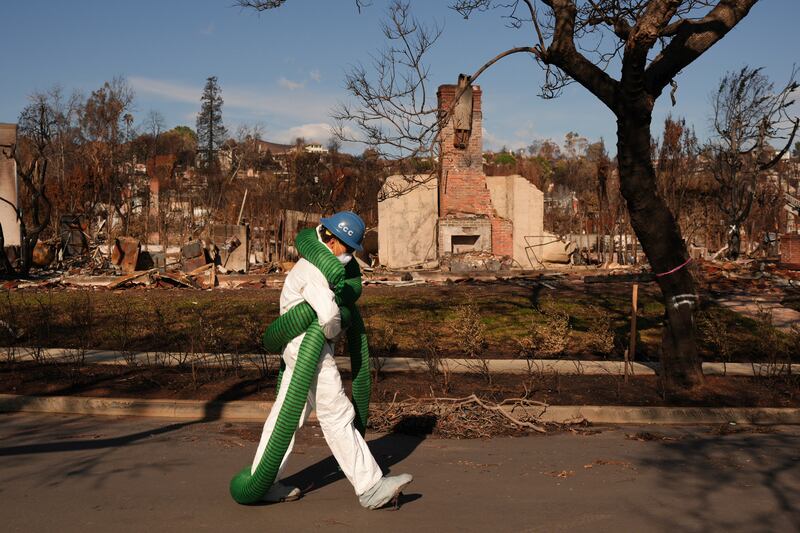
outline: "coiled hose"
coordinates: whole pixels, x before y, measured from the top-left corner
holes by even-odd
[[[297,360],[286,395],[265,451],[254,473],[249,466],[235,475],[230,483],[230,492],[236,503],[249,504],[259,501],[274,482],[279,468],[292,437],[297,429],[319,361],[325,338],[313,309],[307,302],[302,302],[280,316],[270,324],[262,338],[264,346],[270,353],[281,353],[286,344],[299,335],[305,333],[299,349]],[[363,436],[367,424],[371,385],[367,339],[363,321],[355,304],[361,294],[362,289],[360,269],[356,261],[352,260],[344,267],[325,245],[318,240],[315,229],[305,229],[297,235],[295,242],[300,255],[317,267],[324,275],[333,289],[342,319],[342,328],[346,327],[347,343],[351,362],[352,382],[352,400],[356,414],[355,425]],[[282,377],[284,364],[281,360],[281,370],[278,377],[278,390]]]

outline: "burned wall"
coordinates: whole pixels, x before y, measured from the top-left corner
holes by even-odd
[[[518,266],[524,268],[538,268],[540,263],[534,254],[534,250],[541,245],[544,233],[543,222],[544,193],[523,177],[518,175],[494,176],[486,177],[491,196],[493,206],[501,221],[512,221],[511,237],[502,243],[503,249],[497,255],[511,255]]]
[[[437,183],[428,176],[416,176],[410,177],[395,175],[388,177],[383,186],[378,204],[378,255],[381,264],[390,268],[403,268],[435,262],[437,257]]]
[[[20,226],[17,220],[15,209],[9,203],[18,206],[18,185],[16,171],[16,163],[12,156],[14,146],[16,142],[16,124],[0,124],[0,197],[6,201],[0,201],[0,224],[2,228],[6,246],[19,246],[21,242]]]

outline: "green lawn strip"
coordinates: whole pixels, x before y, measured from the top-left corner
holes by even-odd
[[[122,291],[17,291],[0,294],[0,320],[26,332],[18,344],[48,347],[78,347],[83,342],[91,349],[129,350],[136,351],[255,352],[259,346],[258,335],[278,313],[279,290],[247,289],[241,290],[133,289]],[[628,340],[630,325],[630,287],[584,286],[534,292],[529,288],[505,285],[463,285],[459,284],[408,289],[366,288],[360,306],[370,332],[391,328],[397,353],[404,356],[421,355],[425,348],[420,333],[422,328],[433,329],[444,357],[459,357],[462,341],[451,333],[459,304],[470,303],[476,306],[487,331],[487,357],[514,357],[519,351],[518,340],[527,335],[533,323],[542,323],[546,319],[538,309],[563,312],[570,316],[570,341],[563,355],[569,357],[592,357],[587,342],[591,326],[600,320],[610,320],[617,339],[617,359]],[[663,309],[657,289],[641,286],[639,301],[637,355],[656,359],[661,339]],[[710,304],[709,310],[723,325],[733,345],[732,360],[749,361],[760,340],[758,322],[727,309]],[[713,358],[713,347],[701,337],[701,353],[708,360]],[[7,327],[0,327],[0,346],[9,344]],[[90,335],[81,335],[82,324],[89,324]]]

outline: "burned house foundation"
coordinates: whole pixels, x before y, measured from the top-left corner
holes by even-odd
[[[469,86],[463,78],[458,85],[442,85],[437,92],[439,112],[450,112],[450,117],[439,133],[440,160],[436,176],[390,176],[385,183],[379,204],[379,256],[381,264],[390,268],[405,268],[436,265],[453,270],[517,268],[526,269],[538,268],[540,264],[535,259],[533,248],[541,245],[543,234],[544,194],[521,175],[486,177],[483,168],[481,89],[477,86]]]

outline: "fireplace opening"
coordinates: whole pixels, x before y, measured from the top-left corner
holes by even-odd
[[[475,251],[477,243],[480,237],[479,235],[451,235],[451,253],[456,254]]]

